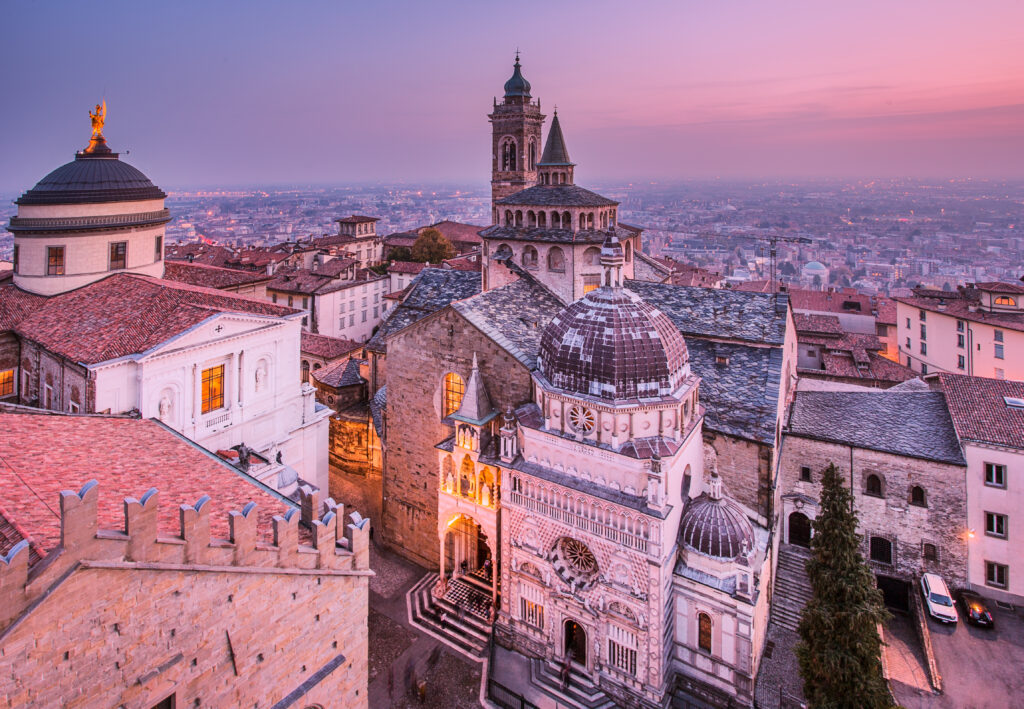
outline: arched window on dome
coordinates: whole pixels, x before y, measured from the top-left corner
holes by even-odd
[[[465,390],[465,383],[461,376],[453,372],[450,372],[445,375],[443,385],[443,400],[442,413],[443,417],[447,417],[457,411],[461,403]]]
[[[698,647],[702,650],[708,653],[712,653],[712,620],[709,614],[701,612],[697,616],[698,630]]]
[[[529,245],[524,248],[522,255],[522,265],[527,268],[534,269],[538,268],[539,258],[537,249],[531,245]]]
[[[566,267],[566,262],[564,253],[560,247],[554,246],[549,249],[547,256],[547,266],[549,271],[560,272],[564,272]]]

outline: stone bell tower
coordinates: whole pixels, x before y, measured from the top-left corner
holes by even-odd
[[[542,127],[545,116],[541,113],[539,101],[534,101],[530,95],[531,85],[522,75],[519,56],[517,52],[512,77],[505,83],[503,102],[494,101],[493,111],[488,117],[492,125],[492,223],[499,222],[493,211],[493,203],[502,198],[538,184],[537,164],[540,160]]]

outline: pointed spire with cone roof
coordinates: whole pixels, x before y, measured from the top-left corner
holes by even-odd
[[[541,160],[537,166],[554,165],[564,166],[574,164],[570,159],[556,109],[554,114]]]
[[[462,401],[457,411],[453,414],[453,418],[480,425],[494,417],[497,413],[490,401],[480,375],[476,353],[474,352],[471,372]]]

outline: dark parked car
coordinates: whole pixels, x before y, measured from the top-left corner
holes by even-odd
[[[976,626],[988,628],[994,628],[994,619],[983,598],[974,592],[967,590],[959,590],[956,595],[959,602],[963,610],[963,618],[969,623]]]

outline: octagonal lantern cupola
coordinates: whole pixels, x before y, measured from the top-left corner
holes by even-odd
[[[490,433],[488,425],[497,415],[497,411],[493,406],[483,384],[476,353],[474,351],[471,373],[466,385],[465,392],[458,408],[451,416],[455,426],[456,445],[478,453],[486,447],[490,440]]]

